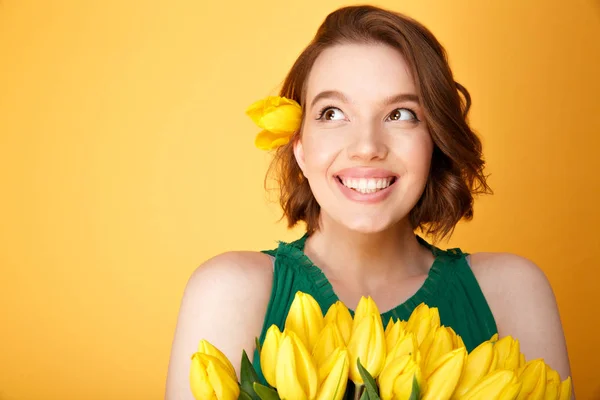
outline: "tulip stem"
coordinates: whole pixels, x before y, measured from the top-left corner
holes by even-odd
[[[364,384],[361,384],[355,383],[354,398],[354,400],[360,400],[360,399],[365,388]]]

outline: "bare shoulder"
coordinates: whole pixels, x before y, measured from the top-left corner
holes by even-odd
[[[165,399],[193,399],[189,386],[189,372],[191,356],[196,351],[200,340],[205,339],[221,350],[230,360],[238,373],[243,348],[251,358],[256,337],[260,335],[271,292],[273,273],[272,259],[265,253],[248,251],[231,251],[214,256],[195,269],[190,276],[184,290],[178,315],[169,364]]]
[[[571,373],[563,329],[555,296],[548,278],[541,268],[532,261],[522,256],[510,253],[492,252],[471,253],[470,262],[474,274],[494,315],[500,337],[511,335],[520,341],[522,351],[528,360],[542,358],[565,379]]]

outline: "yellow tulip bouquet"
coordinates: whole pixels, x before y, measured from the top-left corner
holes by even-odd
[[[347,308],[339,301],[332,305],[324,316],[319,305],[312,296],[298,291],[295,296],[286,320],[283,332],[274,324],[268,329],[262,346],[257,342],[262,373],[268,385],[262,385],[245,352],[242,356],[241,381],[239,385],[233,365],[221,352],[205,340],[201,341],[198,350],[192,357],[190,380],[192,392],[196,399],[235,400],[284,400],[399,399],[456,400],[493,399],[502,400],[539,399],[565,400],[571,397],[571,378],[561,381],[558,373],[552,369],[541,359],[526,361],[520,350],[519,341],[509,336],[500,339],[495,335],[468,354],[462,339],[449,327],[441,326],[438,310],[422,304],[415,308],[408,321],[390,320],[385,331],[378,308],[372,298],[361,298],[353,318]]]

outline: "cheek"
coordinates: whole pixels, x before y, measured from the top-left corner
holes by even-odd
[[[340,150],[340,144],[334,141],[328,140],[319,140],[309,136],[303,140],[304,153],[306,170],[309,175],[311,171],[321,171],[326,170],[333,161]]]

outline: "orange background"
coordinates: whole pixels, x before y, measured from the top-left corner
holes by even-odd
[[[153,1],[0,0],[0,264],[1,339],[0,348],[0,399],[163,399],[170,348],[183,289],[190,274],[201,262],[222,251],[273,248],[277,239],[290,240],[301,235],[301,227],[290,232],[278,221],[278,207],[267,203],[262,184],[269,157],[252,146],[257,129],[242,111],[254,100],[275,92],[286,72],[328,12],[351,3],[333,0],[208,2],[195,0]],[[494,195],[477,200],[474,222],[459,225],[451,241],[440,245],[470,251],[509,251],[531,258],[548,274],[559,303],[571,357],[575,385],[580,399],[600,398],[597,337],[598,318],[600,166],[600,77],[600,5],[597,1],[511,0],[501,2],[389,0],[375,4],[406,13],[427,25],[447,48],[456,79],[469,89],[474,99],[471,122],[482,138]]]

